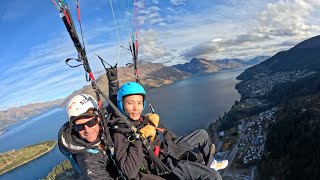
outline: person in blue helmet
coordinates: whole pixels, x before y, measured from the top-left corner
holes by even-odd
[[[217,170],[225,168],[228,163],[226,159],[224,162],[218,162],[213,159],[213,152],[212,144],[208,134],[205,130],[201,129],[180,137],[174,137],[173,141],[175,145],[184,149],[191,151],[196,148],[200,151],[203,158],[203,163],[196,162],[185,159],[177,158],[175,150],[172,147],[164,145],[157,133],[160,117],[156,114],[148,114],[143,117],[142,113],[147,104],[146,99],[146,93],[144,89],[140,84],[133,82],[128,82],[121,86],[117,93],[117,106],[123,115],[125,115],[138,130],[139,134],[142,138],[135,136],[133,137],[127,125],[118,121],[112,126],[114,127],[111,131],[112,138],[115,146],[115,157],[122,172],[130,179],[149,179],[149,175],[155,174],[166,179],[221,179],[221,177]],[[167,166],[170,170],[170,172],[163,174],[159,174],[155,165],[154,159],[150,158],[147,148],[143,144],[143,138],[148,139],[154,146],[152,147],[166,147],[155,152],[157,155],[159,160]]]

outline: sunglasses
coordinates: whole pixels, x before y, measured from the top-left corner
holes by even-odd
[[[85,129],[85,125],[86,125],[91,128],[91,127],[95,126],[98,122],[98,120],[95,116],[94,118],[82,124],[74,124],[73,127],[76,131],[83,131]]]

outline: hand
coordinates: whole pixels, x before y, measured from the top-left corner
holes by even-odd
[[[145,115],[145,120],[149,121],[150,123],[156,127],[158,127],[160,118],[158,114],[155,113],[151,114],[153,113],[149,113]]]
[[[113,66],[115,67],[106,68],[106,72],[107,70],[106,74],[108,78],[109,81],[113,81],[117,80],[118,76],[117,78],[117,65]]]
[[[146,138],[150,137],[150,141],[153,142],[155,138],[156,134],[156,130],[154,126],[147,124],[149,125],[147,125],[141,129],[140,128],[140,132],[142,136],[142,137]]]

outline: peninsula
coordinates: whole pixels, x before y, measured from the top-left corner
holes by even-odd
[[[46,141],[41,143],[24,147],[24,148],[17,150],[13,150],[3,153],[0,154],[0,175],[11,170],[31,161],[35,159],[52,150],[57,143],[58,142],[52,141]]]

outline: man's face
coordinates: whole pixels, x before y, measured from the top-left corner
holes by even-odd
[[[143,110],[144,105],[143,102],[143,96],[141,95],[128,95],[130,96],[126,96],[123,100],[124,111],[125,111],[127,116],[131,119],[134,120],[138,120],[140,117]]]
[[[86,118],[81,118],[75,121],[75,125],[73,125],[79,127],[77,128],[74,127],[75,130],[77,130],[81,137],[85,139],[89,142],[94,142],[97,138],[99,134],[99,122],[98,124],[99,119],[97,119],[94,117],[84,117]]]

